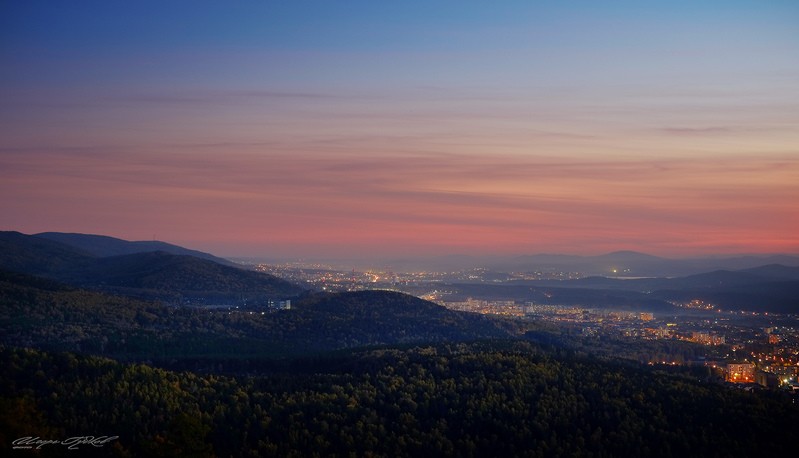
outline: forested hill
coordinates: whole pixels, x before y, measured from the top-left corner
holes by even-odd
[[[83,268],[64,273],[58,277],[64,279],[73,284],[120,293],[165,299],[180,296],[191,302],[213,303],[215,301],[246,300],[266,302],[268,298],[278,298],[297,295],[305,291],[298,286],[268,274],[241,269],[186,255],[176,255],[159,251],[100,258]]]
[[[76,247],[43,237],[27,235],[16,232],[0,232],[0,268],[50,278],[72,285],[145,299],[156,299],[172,303],[211,304],[224,304],[237,305],[256,302],[265,303],[269,300],[282,299],[303,293],[303,288],[268,274],[251,271],[191,255],[170,253],[163,251],[148,251],[116,256],[100,256],[96,255],[114,250],[92,250],[83,244]],[[182,248],[180,252],[192,252]],[[110,244],[116,246],[115,238]]]
[[[799,420],[799,408],[776,393],[753,394],[696,382],[682,373],[668,374],[656,370],[545,352],[530,343],[445,344],[404,349],[380,349],[350,354],[343,365],[320,363],[312,371],[286,372],[274,377],[234,377],[167,371],[140,364],[128,365],[101,358],[0,347],[0,451],[8,452],[12,439],[29,436],[56,439],[78,436],[117,436],[100,449],[69,451],[52,444],[42,452],[81,456],[92,451],[109,456],[364,456],[387,457],[447,456],[634,457],[716,456],[732,457],[791,456],[795,451],[795,430]]]
[[[295,323],[302,323],[331,348],[360,346],[364,344],[451,341],[460,341],[489,338],[510,337],[509,333],[501,326],[500,322],[481,315],[452,311],[433,303],[405,294],[387,291],[362,291],[343,293],[313,295],[301,301],[290,314],[280,314],[281,319],[288,319]]]
[[[58,285],[52,281],[0,270],[0,328],[3,344],[83,352],[136,361],[166,361],[189,360],[204,364],[211,362],[257,358],[271,359],[314,354],[362,346],[420,342],[460,341],[510,336],[500,322],[481,316],[447,310],[435,304],[402,294],[382,291],[312,295],[293,304],[292,309],[276,312],[259,312],[170,306]]]
[[[92,262],[93,256],[86,252],[55,241],[39,238],[17,232],[3,231],[0,235],[0,268],[35,275],[55,277],[59,274],[75,268],[79,268]]]
[[[185,255],[207,260],[225,265],[234,266],[235,264],[225,259],[201,251],[189,249],[160,241],[129,241],[103,235],[72,233],[46,232],[33,235],[35,237],[55,241],[72,247],[97,257],[117,256],[158,251],[178,255]]]

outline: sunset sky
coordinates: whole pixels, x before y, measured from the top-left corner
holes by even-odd
[[[346,258],[464,254],[602,253],[630,249],[668,257],[747,253],[799,253],[799,2],[794,0],[710,1],[510,1],[493,3],[473,1],[80,1],[0,1],[0,230],[98,233],[133,240],[157,239],[226,256]]]

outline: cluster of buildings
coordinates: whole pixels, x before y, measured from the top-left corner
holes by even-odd
[[[704,345],[723,345],[725,342],[725,337],[712,332],[702,331],[693,331],[690,338],[687,340]]]
[[[458,297],[457,291],[449,291],[447,285],[455,282],[483,284],[513,280],[533,280],[581,278],[580,272],[533,272],[504,274],[500,279],[496,273],[481,269],[446,272],[423,271],[396,273],[389,271],[349,271],[328,265],[294,263],[281,265],[269,264],[257,265],[256,269],[323,291],[350,291],[377,289],[402,291],[440,304],[452,310],[536,320],[550,322],[582,336],[599,339],[618,338],[647,341],[658,340],[691,342],[706,348],[704,364],[709,366],[728,382],[745,386],[756,384],[770,388],[789,386],[799,390],[799,317],[740,312],[722,311],[714,304],[698,299],[673,304],[680,311],[667,317],[644,311],[623,311],[575,306],[471,298],[451,300]],[[275,301],[268,304],[271,310],[290,309],[290,301]],[[674,360],[670,364],[688,364],[688,360]]]
[[[763,387],[770,388],[778,388],[782,387],[789,388],[795,391],[799,391],[799,366],[795,364],[791,365],[783,365],[759,364],[748,362],[732,362],[720,367],[720,369],[725,381],[738,384],[756,384]]]
[[[692,309],[689,314],[657,317],[652,312],[615,311],[575,306],[549,305],[502,300],[490,301],[470,298],[464,301],[438,302],[449,309],[477,313],[521,317],[550,322],[572,330],[585,337],[601,338],[605,337],[647,340],[669,340],[689,342],[707,347],[706,358],[698,362],[682,361],[686,364],[701,364],[710,367],[725,381],[743,386],[756,384],[768,388],[785,387],[799,391],[799,328],[793,325],[798,322],[796,317],[735,312],[720,313],[711,305],[698,300],[689,302],[684,308]],[[761,327],[762,323],[783,322],[782,326],[769,325]],[[670,364],[680,364],[675,360]]]
[[[474,313],[521,317],[527,314],[526,306],[520,305],[513,301],[500,300],[496,301],[481,300],[469,298],[465,301],[440,302],[447,308],[453,310],[470,312]]]
[[[500,273],[481,268],[476,268],[448,271],[423,270],[403,272],[395,272],[389,268],[360,271],[346,269],[339,266],[318,263],[289,262],[285,263],[265,263],[253,265],[254,270],[271,274],[296,283],[305,284],[317,290],[337,292],[344,291],[356,291],[370,289],[401,289],[411,293],[414,286],[427,288],[431,285],[449,282],[482,283],[499,283],[516,280],[565,280],[581,278],[585,275],[578,272],[545,271]]]

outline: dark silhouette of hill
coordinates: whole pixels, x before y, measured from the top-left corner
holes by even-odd
[[[109,356],[126,360],[171,362],[194,361],[202,367],[218,362],[242,364],[242,358],[281,358],[314,354],[364,346],[429,342],[457,342],[510,336],[499,321],[482,316],[448,310],[438,305],[404,294],[386,291],[373,291],[311,295],[297,301],[291,309],[277,312],[261,312],[171,306],[71,287],[50,280],[0,269],[0,344],[75,351]]]
[[[653,297],[671,301],[684,301],[699,299],[715,304],[726,310],[740,310],[787,313],[799,313],[799,280],[795,279],[797,268],[773,265],[742,271],[733,271],[721,270],[679,278],[667,279],[652,279],[632,280],[631,284],[648,289]]]
[[[301,321],[308,323],[308,327],[333,345],[337,342],[352,342],[356,346],[375,343],[402,343],[416,341],[458,341],[486,338],[509,337],[509,333],[485,316],[451,311],[437,304],[402,293],[387,291],[361,291],[312,296],[300,302],[291,312]]]
[[[725,309],[795,313],[799,311],[799,268],[773,264],[740,271],[721,270],[676,278],[657,278],[621,279],[602,277],[589,277],[575,280],[555,281],[519,281],[508,284],[518,291],[524,291],[524,286],[535,292],[547,291],[550,297],[536,299],[543,303],[552,302],[598,306],[620,306],[651,303],[652,305],[701,299],[716,304]],[[580,291],[566,294],[562,291]]]
[[[235,264],[228,260],[204,252],[198,251],[159,241],[128,241],[112,237],[101,235],[73,233],[47,232],[33,235],[36,237],[54,241],[76,248],[81,251],[97,257],[106,257],[158,251],[178,255],[187,255],[216,262],[220,264],[234,266]]]
[[[84,268],[65,274],[62,278],[70,279],[70,283],[116,292],[142,296],[169,297],[177,293],[193,302],[203,302],[234,299],[265,300],[301,294],[304,290],[298,286],[268,274],[245,270],[186,255],[178,255],[162,252],[145,252],[133,254],[100,258]]]
[[[106,257],[92,255],[89,251],[42,237],[27,235],[16,232],[1,232],[0,237],[0,268],[49,278],[80,287],[97,289],[144,299],[157,299],[177,303],[216,304],[236,304],[255,301],[263,302],[273,299],[280,299],[301,294],[305,289],[271,275],[247,270],[188,255],[179,255],[158,251]],[[105,237],[80,236],[81,241],[98,240],[102,243],[109,242]],[[110,239],[112,245],[118,243]]]
[[[561,281],[537,281],[531,283],[545,284],[563,287],[574,287],[608,289],[625,289],[643,291],[649,291],[666,288],[681,289],[716,288],[737,285],[735,286],[790,280],[799,280],[799,267],[789,267],[781,265],[773,264],[739,271],[719,270],[681,277],[671,278],[658,277],[650,278],[621,279],[597,276]]]
[[[765,268],[751,269],[747,271],[718,271],[676,279],[668,279],[658,290],[653,291],[652,295],[666,300],[681,301],[700,299],[725,309],[785,313],[799,313],[799,280],[785,279],[785,275],[792,275],[792,269],[765,265]]]
[[[788,255],[775,254],[771,255],[757,256],[753,255],[718,258],[700,258],[686,260],[692,263],[696,267],[694,273],[706,272],[716,270],[731,270],[736,271],[757,268],[761,266],[776,264],[787,266],[799,266],[799,257]]]
[[[625,310],[642,310],[656,312],[672,311],[673,305],[667,301],[633,289],[620,286],[618,288],[582,287],[575,281],[548,282],[544,281],[522,281],[503,284],[447,284],[446,288],[457,292],[463,298],[470,297],[475,299],[492,300],[508,300],[547,305],[559,305],[578,306]]]
[[[771,264],[758,267],[741,270],[744,272],[776,280],[778,279],[791,280],[799,280],[799,267],[791,267],[779,264]]]
[[[97,254],[168,246],[181,253],[196,252],[160,242],[128,242],[102,236],[50,233],[31,236],[15,232],[1,232],[0,237],[0,268],[48,277],[75,285],[148,299],[158,299],[176,303],[217,304],[250,304],[301,294],[301,289],[273,276],[224,265],[194,256],[155,251],[147,251],[117,256],[101,256]],[[543,303],[634,309],[665,310],[671,302],[698,299],[710,301],[726,309],[781,312],[798,312],[799,267],[774,264],[767,264],[734,271],[725,269],[672,278],[659,277],[626,279],[605,276],[563,281],[516,281],[505,284],[456,285],[462,294],[478,298],[519,300]],[[526,262],[545,262],[559,269],[603,266],[605,273],[614,268],[619,276],[633,276],[644,273],[647,269],[662,270],[677,263],[699,265],[697,260],[669,260],[635,252],[622,251],[600,256],[590,257],[547,255],[517,258]],[[763,258],[742,257],[724,261],[744,265]],[[47,237],[69,240],[75,245],[60,243]]]
[[[767,282],[749,285],[734,285],[723,288],[709,288],[693,290],[661,290],[652,293],[653,297],[658,297],[665,300],[680,301],[686,301],[697,299],[713,304],[725,310],[738,310],[779,313],[799,313],[799,282],[795,281],[787,282]]]
[[[718,270],[743,270],[770,264],[779,264],[791,266],[799,266],[799,257],[784,255],[719,257],[675,259],[664,258],[632,251],[618,251],[598,256],[585,256],[546,254],[519,256],[509,260],[492,262],[488,267],[494,270],[507,271],[546,271],[579,272],[589,276],[596,275],[611,277],[680,277]]]
[[[549,254],[529,255],[516,257],[504,266],[500,264],[495,267],[500,268],[504,267],[509,270],[522,271],[527,270],[534,271],[538,270],[570,272],[582,272],[590,275],[623,276],[636,276],[663,275],[662,271],[670,271],[674,269],[671,260],[633,251],[618,251],[602,255],[594,256],[584,256]]]
[[[0,267],[14,271],[46,276],[53,276],[71,269],[79,268],[91,262],[93,258],[89,253],[61,243],[16,232],[6,231],[8,232],[0,232]]]
[[[729,287],[749,285],[771,281],[771,279],[745,272],[738,271],[719,270],[711,272],[703,273],[680,278],[666,279],[651,282],[653,285],[657,285],[661,288],[674,288],[683,290],[712,289],[719,289]],[[640,284],[647,284],[645,280]]]

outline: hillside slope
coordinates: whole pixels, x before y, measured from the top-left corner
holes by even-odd
[[[9,448],[12,439],[27,436],[56,437],[83,436],[88,431],[119,436],[98,451],[124,456],[366,456],[384,457],[455,456],[637,457],[654,456],[792,456],[795,451],[795,429],[799,419],[799,407],[776,394],[752,394],[703,383],[679,373],[672,375],[647,368],[548,354],[528,343],[443,345],[366,351],[333,360],[318,360],[313,368],[260,377],[232,377],[168,371],[140,364],[126,365],[106,359],[0,347],[0,420],[6,440],[0,440],[0,449]],[[88,446],[63,455],[85,455]]]
[[[55,241],[72,247],[97,257],[107,257],[159,251],[176,255],[186,255],[208,260],[221,264],[233,266],[235,264],[228,260],[201,251],[189,249],[160,241],[129,241],[103,235],[72,233],[50,232],[34,234],[35,237]]]
[[[61,243],[12,231],[2,231],[0,235],[0,268],[37,275],[48,276],[56,276],[60,273],[76,268],[80,268],[92,262],[94,257],[89,253]]]
[[[262,301],[301,294],[304,290],[298,286],[268,274],[245,270],[186,255],[177,255],[161,252],[146,252],[134,254],[101,258],[84,268],[67,273],[60,277],[71,283],[112,292],[164,299],[178,295],[185,301],[193,303],[208,303],[215,301]]]
[[[510,336],[497,322],[481,316],[451,311],[432,303],[399,293],[377,291],[317,295],[301,300],[289,310],[273,313],[169,306],[63,286],[48,280],[0,270],[0,343],[46,349],[79,351],[134,361],[203,360],[240,360],[244,358],[278,358],[319,353],[362,346],[420,342],[462,341]]]
[[[83,249],[43,237],[27,235],[16,232],[0,232],[0,268],[12,271],[45,277],[76,286],[95,289],[145,299],[156,299],[174,303],[241,305],[255,302],[264,304],[269,300],[280,299],[296,296],[305,292],[303,288],[269,274],[251,271],[191,255],[152,251],[116,256],[100,256],[91,253],[91,249]],[[80,236],[81,241],[93,240],[106,241],[102,236]],[[192,252],[181,248],[177,251]],[[105,251],[99,248],[95,253]],[[111,245],[118,243],[112,240]]]

